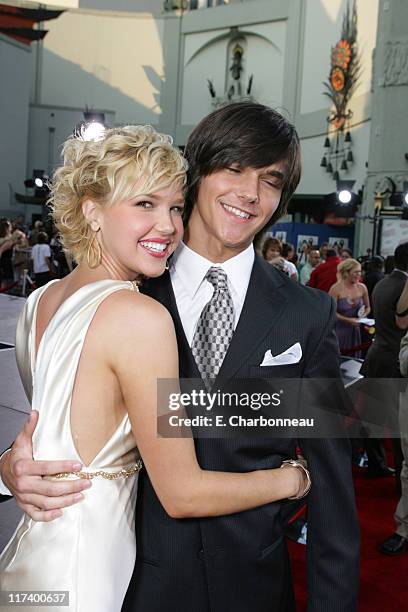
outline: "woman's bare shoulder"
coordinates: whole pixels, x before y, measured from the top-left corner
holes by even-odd
[[[102,322],[107,332],[119,333],[121,338],[135,334],[144,336],[146,333],[156,335],[174,329],[173,323],[170,314],[164,306],[152,298],[138,292],[123,289],[117,291],[106,298],[99,308],[99,318]]]
[[[117,291],[104,300],[96,314],[95,321],[96,344],[98,351],[114,371],[135,377],[134,362],[138,363],[137,377],[138,381],[142,379],[148,380],[152,376],[164,378],[177,376],[178,369],[177,342],[174,326],[169,312],[157,301],[145,295],[124,289]]]
[[[336,282],[336,283],[332,285],[329,291],[329,294],[333,296],[338,296],[341,292],[341,290],[342,286],[340,282]]]

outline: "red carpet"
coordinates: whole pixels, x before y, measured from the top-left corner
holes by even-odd
[[[408,552],[399,557],[388,557],[379,553],[377,549],[378,545],[395,531],[393,516],[398,499],[393,478],[385,478],[369,479],[366,475],[365,470],[356,469],[354,478],[361,533],[361,574],[359,612],[408,612]],[[297,605],[297,612],[306,612],[305,546],[289,541],[289,549],[291,558]]]

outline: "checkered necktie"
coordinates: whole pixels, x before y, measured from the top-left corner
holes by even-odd
[[[214,292],[211,299],[202,310],[193,339],[192,352],[201,375],[206,384],[207,389],[211,387],[209,379],[215,379],[219,371],[230,343],[234,329],[234,307],[232,298],[228,288],[227,275],[222,268],[211,267],[204,278],[214,286]]]

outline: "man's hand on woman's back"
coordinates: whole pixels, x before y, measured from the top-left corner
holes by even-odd
[[[82,500],[84,496],[81,492],[90,487],[91,483],[87,480],[78,479],[74,480],[58,481],[46,480],[42,477],[65,472],[77,472],[83,467],[78,461],[34,461],[33,454],[32,437],[37,424],[39,415],[37,411],[32,411],[22,430],[18,435],[10,450],[3,455],[0,466],[1,477],[4,484],[15,498],[20,508],[36,521],[51,521],[61,516],[63,508],[70,506]]]

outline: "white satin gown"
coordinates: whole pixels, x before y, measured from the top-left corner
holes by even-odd
[[[25,514],[0,558],[0,589],[10,591],[69,591],[69,607],[47,606],[23,606],[22,610],[36,610],[80,612],[119,612],[133,571],[136,555],[135,526],[135,511],[138,471],[141,466],[140,457],[136,448],[127,414],[114,433],[84,472],[88,474],[102,473],[92,479],[92,487],[85,491],[85,500],[63,510],[63,516],[51,522],[35,522]],[[39,299],[49,284],[30,295],[18,323],[16,341],[17,361],[25,390],[33,408],[39,411],[39,420],[33,438],[34,458],[44,460],[79,459],[70,429],[70,406],[76,372],[87,331],[98,307],[107,296],[119,290],[138,290],[132,282],[105,280],[86,285],[69,297],[59,308],[47,326],[35,358],[36,311]],[[12,605],[1,610],[15,610],[16,606]],[[66,478],[78,478],[72,474]]]

